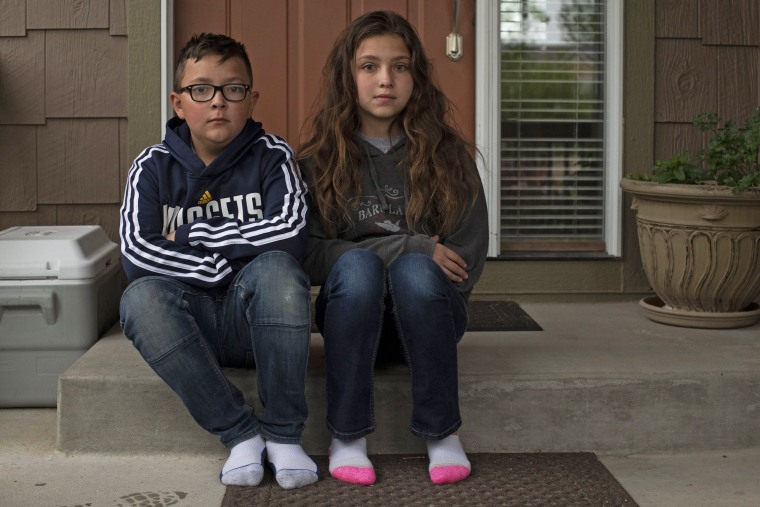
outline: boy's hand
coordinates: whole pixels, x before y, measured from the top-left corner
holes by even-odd
[[[466,262],[453,250],[440,243],[440,236],[434,236],[430,238],[436,242],[432,258],[438,264],[449,279],[458,283],[468,278],[466,270]]]
[[[172,231],[166,235],[166,239],[172,241],[174,241],[175,233],[175,231]]]

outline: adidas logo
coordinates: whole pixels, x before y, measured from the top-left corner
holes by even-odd
[[[198,201],[198,205],[203,205],[211,201],[212,197],[209,191],[207,189],[202,196]]]

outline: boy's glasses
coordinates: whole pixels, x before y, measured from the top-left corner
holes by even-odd
[[[250,90],[250,86],[243,84],[228,84],[220,86],[216,86],[211,84],[193,84],[179,89],[178,92],[188,91],[193,101],[198,102],[206,102],[213,99],[217,91],[221,91],[222,95],[227,101],[236,102],[244,100],[247,94]]]

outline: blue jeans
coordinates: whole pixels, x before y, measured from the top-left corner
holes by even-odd
[[[214,290],[202,289],[165,277],[153,276],[137,279],[126,288],[121,301],[121,324],[123,331],[153,370],[176,392],[196,422],[210,433],[217,435],[225,446],[230,447],[259,434],[277,443],[300,443],[307,414],[305,384],[310,338],[310,287],[308,279],[297,260],[287,253],[272,250],[257,257],[243,268],[228,287]],[[222,367],[250,368],[256,365],[258,392],[264,410],[257,415],[246,401],[242,392],[225,377]]]
[[[368,250],[356,249],[344,253],[335,264],[321,290],[316,303],[316,322],[324,338],[327,375],[327,427],[334,437],[347,440],[359,438],[375,431],[373,390],[375,362],[381,340],[396,339],[400,342],[404,358],[411,375],[413,405],[410,428],[413,434],[427,440],[439,440],[455,432],[461,425],[458,398],[457,344],[463,335],[467,321],[467,302],[437,264],[428,255],[408,254],[397,259],[387,267],[378,256]]]

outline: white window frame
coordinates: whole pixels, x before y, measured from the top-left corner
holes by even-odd
[[[160,126],[160,134],[159,139],[163,139],[166,122],[175,114],[169,101],[169,95],[173,91],[174,83],[174,49],[173,45],[174,29],[174,17],[173,13],[174,7],[174,0],[161,0],[161,112],[161,116],[162,122]]]
[[[488,257],[500,256],[500,138],[500,64],[498,0],[477,0],[476,13],[476,144],[481,152],[478,165],[489,210],[489,225],[490,237]],[[607,256],[618,257],[622,256],[622,191],[618,185],[623,173],[622,165],[623,113],[623,0],[606,0],[607,24],[606,28],[605,95],[605,152],[604,169],[605,173],[604,226],[604,238]]]

